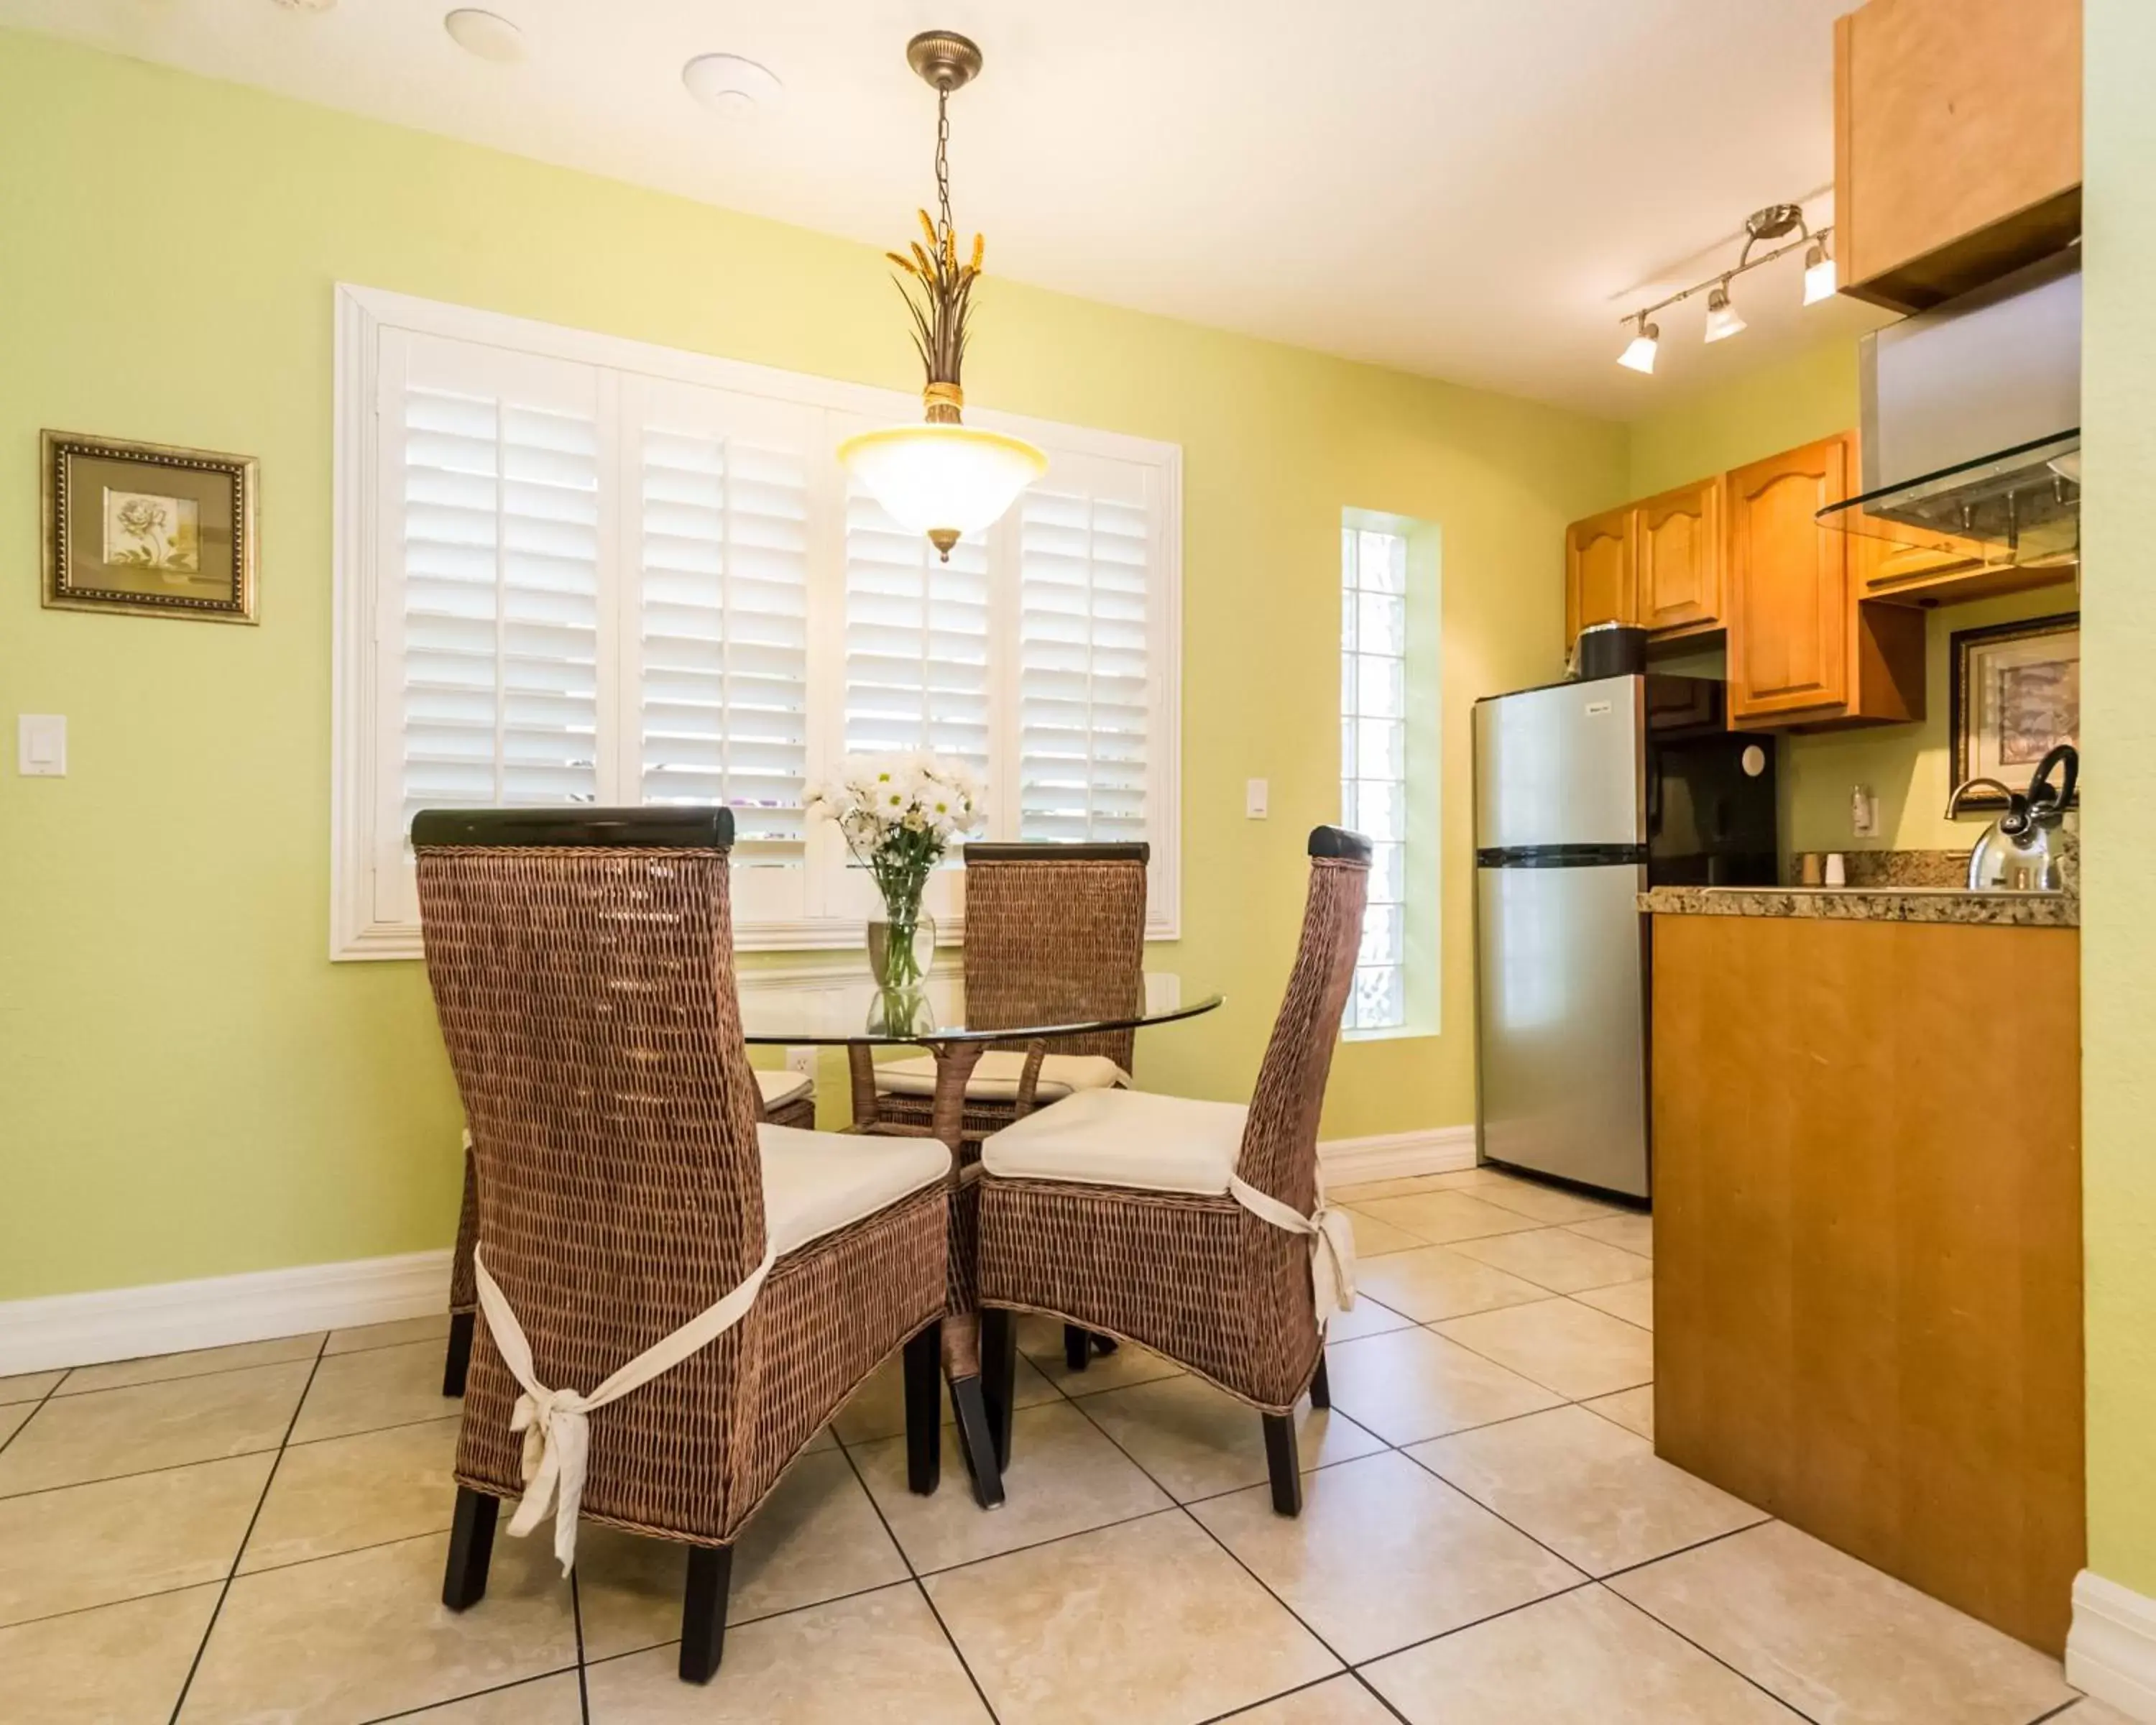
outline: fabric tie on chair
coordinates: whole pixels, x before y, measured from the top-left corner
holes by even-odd
[[[1306,1235],[1311,1239],[1312,1290],[1317,1322],[1322,1330],[1337,1312],[1352,1309],[1356,1297],[1355,1251],[1351,1219],[1347,1213],[1327,1204],[1321,1183],[1315,1213],[1307,1218],[1278,1199],[1230,1173],[1229,1192],[1239,1204],[1261,1219],[1287,1232]]]
[[[767,1241],[762,1259],[747,1277],[713,1305],[619,1368],[588,1394],[546,1388],[536,1378],[530,1345],[504,1295],[486,1270],[480,1250],[475,1249],[473,1264],[479,1300],[496,1349],[523,1391],[515,1406],[510,1426],[524,1435],[521,1473],[526,1489],[507,1528],[511,1536],[526,1536],[555,1504],[554,1551],[566,1578],[572,1567],[588,1444],[588,1414],[649,1382],[712,1342],[747,1313],[775,1260]]]

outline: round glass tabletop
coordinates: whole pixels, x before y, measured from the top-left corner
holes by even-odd
[[[1034,1039],[1163,1024],[1200,1015],[1221,1005],[1223,995],[1186,990],[1176,974],[1147,971],[1133,989],[1112,997],[1096,988],[1073,988],[1065,998],[1024,983],[998,989],[978,985],[970,991],[958,974],[932,976],[916,988],[883,990],[867,975],[756,987],[752,973],[744,973],[740,998],[745,1040],[753,1044],[824,1045],[899,1045]]]

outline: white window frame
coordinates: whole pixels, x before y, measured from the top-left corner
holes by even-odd
[[[909,395],[342,283],[336,288],[331,957],[335,960],[408,959],[423,955],[417,919],[384,919],[377,910],[381,773],[399,770],[395,718],[382,698],[382,650],[377,634],[384,588],[378,564],[379,358],[384,331],[402,331],[773,399],[880,424],[917,418],[918,398]],[[972,408],[968,422],[1028,438],[1049,453],[1051,486],[1058,454],[1134,463],[1155,473],[1159,507],[1150,515],[1148,650],[1158,658],[1147,721],[1148,940],[1180,938],[1181,449],[1176,444]],[[844,531],[830,505],[844,495],[834,448],[828,471],[817,477],[825,518],[812,521],[811,680],[809,739],[811,777],[826,773],[842,751],[844,690],[834,679],[844,659]],[[809,831],[807,857],[808,914],[782,917],[736,915],[737,944],[745,951],[802,951],[859,947],[874,902],[865,881],[842,868],[843,841],[829,826]],[[1016,654],[1006,652],[992,661],[993,708],[1013,783],[991,785],[994,837],[1018,836]],[[1015,610],[1017,508],[989,532],[998,569],[1009,572],[995,604]],[[963,938],[963,907],[955,882],[944,881],[934,906],[943,939]],[[632,591],[625,581],[608,598],[627,605]]]

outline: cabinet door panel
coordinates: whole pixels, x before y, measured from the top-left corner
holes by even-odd
[[[1849,632],[1853,622],[1844,536],[1818,526],[1815,511],[1845,495],[1850,441],[1845,436],[1823,440],[1734,470],[1728,476],[1728,564],[1732,588],[1729,665],[1733,718],[1843,706],[1849,698]]]
[[[1630,509],[1613,510],[1571,525],[1567,533],[1566,647],[1568,653],[1582,628],[1605,621],[1633,622],[1635,615],[1635,570]]]
[[[1680,488],[1643,502],[1634,508],[1638,621],[1651,631],[1712,627],[1722,620],[1722,481],[1718,477]]]

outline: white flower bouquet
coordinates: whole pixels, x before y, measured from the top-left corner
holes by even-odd
[[[891,988],[918,983],[933,947],[933,924],[926,923],[927,942],[917,941],[925,927],[920,909],[928,878],[954,839],[979,831],[984,819],[982,784],[969,768],[957,759],[922,753],[908,755],[850,756],[839,762],[832,782],[810,783],[804,795],[804,810],[810,822],[832,821],[839,827],[854,856],[870,871],[885,905],[887,926],[870,932],[870,957],[880,982]]]

